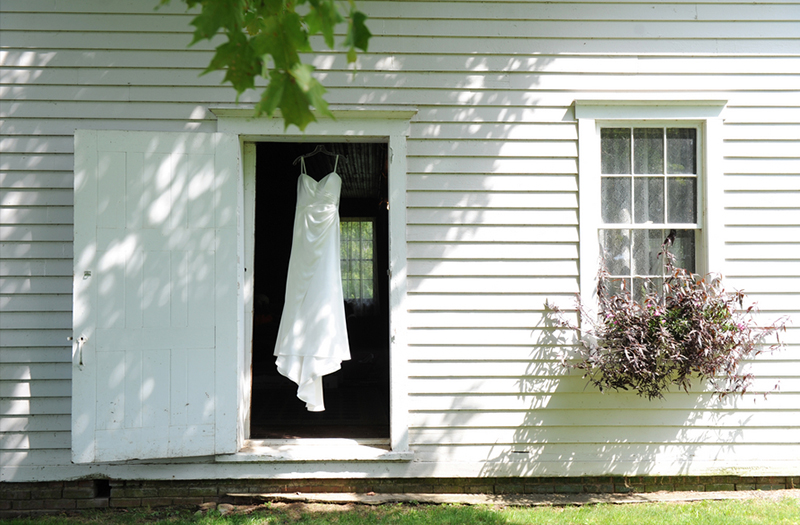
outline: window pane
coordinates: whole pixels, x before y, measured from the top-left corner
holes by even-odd
[[[348,253],[351,259],[355,259],[359,258],[359,243],[356,239],[351,241],[347,242],[348,246]]]
[[[630,174],[630,158],[631,150],[630,128],[603,128],[601,131],[601,173],[606,174]]]
[[[649,293],[659,293],[662,289],[662,279],[658,278],[646,279],[633,277],[633,283],[632,296],[635,302],[643,303],[646,295]]]
[[[605,177],[601,179],[601,187],[602,219],[604,223],[631,223],[631,179],[627,177],[617,177],[613,178]]]
[[[667,179],[667,204],[668,210],[667,217],[667,221],[671,223],[695,223],[697,219],[696,208],[696,178],[675,177]]]
[[[341,222],[341,240],[350,240],[354,234],[352,234],[353,228],[353,223],[349,222]]]
[[[690,128],[673,128],[667,130],[667,173],[672,174],[696,174],[696,138],[697,130]]]
[[[373,280],[373,264],[371,260],[361,260],[361,278],[365,280]]]
[[[607,281],[608,291],[610,295],[617,295],[623,293],[630,293],[631,287],[631,278],[624,279],[616,278],[614,279],[610,279]]]
[[[600,230],[600,242],[603,255],[603,259],[608,272],[612,275],[630,275],[630,230]]]
[[[696,272],[696,240],[695,242],[696,232],[693,230],[678,230],[673,245],[669,250],[676,258],[675,264],[680,267],[684,268],[690,272]]]
[[[634,173],[639,174],[663,174],[663,131],[659,128],[634,128]]]
[[[660,223],[664,222],[664,182],[663,178],[641,177],[635,179],[634,183],[635,201],[634,199],[635,222],[640,224],[649,222]]]
[[[374,260],[373,255],[373,243],[370,241],[365,241],[363,245],[363,258],[371,260],[371,261]]]
[[[661,258],[658,257],[665,234],[663,230],[659,229],[655,230],[637,230],[633,231],[633,260],[634,266],[632,274],[646,276],[657,276],[661,275]]]

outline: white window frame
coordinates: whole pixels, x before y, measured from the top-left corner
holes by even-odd
[[[655,127],[697,127],[699,131],[697,156],[698,170],[698,234],[696,238],[696,272],[724,274],[724,253],[722,187],[722,113],[727,101],[717,100],[662,101],[656,100],[578,100],[575,104],[575,115],[578,122],[580,265],[579,287],[584,304],[591,310],[596,303],[597,274],[600,262],[600,246],[598,232],[603,226],[601,218],[601,164],[600,127],[641,127],[650,124]]]
[[[418,110],[406,107],[389,107],[374,111],[340,106],[330,106],[336,120],[317,116],[319,122],[311,123],[303,133],[295,128],[284,129],[282,118],[253,118],[253,107],[237,107],[209,108],[217,117],[217,131],[239,136],[242,153],[244,256],[244,346],[239,352],[241,376],[238,401],[240,450],[237,454],[217,456],[217,462],[266,462],[352,460],[407,461],[414,457],[409,447],[408,420],[408,388],[406,326],[406,244],[405,240],[406,210],[406,140],[409,133],[409,122]],[[353,440],[334,439],[252,440],[248,437],[249,424],[252,342],[253,281],[254,237],[256,142],[322,142],[326,141],[379,142],[388,143],[389,163],[389,234],[390,380],[390,451]]]

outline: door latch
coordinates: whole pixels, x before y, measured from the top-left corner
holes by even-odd
[[[87,340],[85,336],[81,336],[77,339],[78,349],[79,367],[83,367],[84,363],[83,362],[82,355],[83,345]],[[68,341],[74,341],[74,337],[70,336],[71,337],[67,337]]]

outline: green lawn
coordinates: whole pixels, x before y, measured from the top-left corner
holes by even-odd
[[[401,525],[506,525],[529,524],[564,525],[580,524],[585,525],[671,525],[675,524],[698,525],[800,525],[800,500],[785,498],[777,500],[704,501],[689,503],[658,503],[615,505],[602,504],[577,507],[539,507],[535,508],[450,505],[415,505],[403,504],[372,506],[358,505],[334,506],[265,505],[221,517],[216,510],[201,516],[193,509],[168,509],[89,512],[73,515],[12,519],[4,522],[10,525],[168,525],[196,524],[201,525],[272,525],[296,523],[307,525],[335,524],[340,525],[384,524]]]

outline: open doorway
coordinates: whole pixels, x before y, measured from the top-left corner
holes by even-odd
[[[324,378],[323,383],[326,411],[310,413],[296,396],[296,385],[277,372],[273,353],[285,295],[295,209],[297,180],[301,166],[292,164],[298,157],[314,150],[319,143],[262,142],[256,145],[253,342],[252,347],[252,383],[250,421],[250,439],[330,438],[376,439],[389,441],[389,299],[387,143],[324,143],[325,150],[341,156],[336,170],[342,180],[340,207],[342,268],[343,286],[351,360],[343,362],[341,370]],[[306,159],[307,173],[317,180],[333,171],[336,158],[322,153]]]

